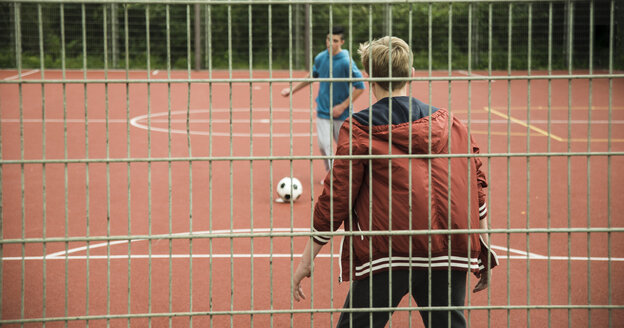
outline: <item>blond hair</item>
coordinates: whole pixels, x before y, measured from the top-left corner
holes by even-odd
[[[412,53],[406,42],[399,38],[387,36],[382,38],[361,44],[358,50],[364,68],[372,78],[381,78],[390,77],[391,72],[392,78],[403,77],[410,77],[412,66]],[[392,81],[392,89],[395,90],[402,88],[408,81]],[[377,84],[384,89],[389,91],[390,81],[376,81]]]

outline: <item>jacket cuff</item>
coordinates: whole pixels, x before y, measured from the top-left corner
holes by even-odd
[[[331,235],[329,236],[315,234],[314,236],[313,234],[313,239],[316,243],[320,245],[324,245],[328,243],[331,239]],[[312,231],[315,233],[319,233],[319,231],[315,228],[313,226]]]
[[[488,208],[487,210],[487,205],[488,204],[484,203],[480,206],[479,211],[479,215],[481,221],[487,217]]]
[[[483,272],[498,266],[499,262],[497,254],[490,248],[488,246],[484,241],[480,235],[479,237],[481,249],[479,256],[479,272]]]

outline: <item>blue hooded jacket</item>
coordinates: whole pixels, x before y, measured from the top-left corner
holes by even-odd
[[[321,118],[330,119],[331,113],[333,106],[341,103],[348,98],[351,90],[354,87],[358,89],[365,89],[365,84],[361,81],[351,83],[347,82],[320,82],[320,88],[316,99],[317,105],[317,116]],[[332,78],[349,78],[349,72],[351,69],[351,78],[361,78],[362,75],[357,66],[351,59],[348,51],[344,49],[332,58]],[[314,60],[313,73],[313,78],[330,78],[330,65],[329,51],[325,50],[317,55]],[[342,113],[342,115],[336,119],[344,120],[349,116],[350,108]],[[330,85],[332,85],[332,103],[329,102],[330,94]]]

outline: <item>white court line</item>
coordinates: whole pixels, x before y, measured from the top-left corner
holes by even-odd
[[[32,70],[25,73],[22,73],[21,75],[22,79],[25,75],[26,76],[36,73],[40,71],[39,69],[34,69],[36,70]],[[16,74],[16,75],[11,76],[4,79],[5,80],[12,80],[16,79],[20,77],[20,74]]]
[[[298,258],[302,256],[297,252],[291,253],[256,253],[252,254],[248,253],[221,253],[205,254],[201,253],[185,254],[136,254],[130,255],[126,254],[118,255],[74,255],[70,256],[69,254],[98,248],[135,242],[140,241],[148,241],[145,239],[133,239],[98,243],[64,250],[43,256],[11,257],[3,257],[2,261],[43,260],[88,260],[129,259],[171,259],[208,258],[221,259],[244,258]],[[553,256],[548,257],[544,255],[496,245],[491,245],[491,248],[502,251],[508,254],[498,254],[499,260],[504,259],[523,260],[576,261],[599,261],[624,262],[624,258],[616,257],[605,257]],[[258,229],[253,229],[253,232],[261,233],[274,232],[309,232],[310,228],[260,228]],[[251,229],[225,229],[221,230],[203,231],[194,232],[190,235],[197,235],[235,233],[251,233]],[[317,257],[326,258],[339,258],[341,254],[334,254],[320,253]],[[175,233],[171,236],[185,235],[189,232],[183,233]],[[519,255],[508,255],[510,253]]]
[[[59,119],[45,119],[45,123],[73,123],[84,124],[86,119],[65,119],[67,120]],[[21,119],[22,123],[43,123],[43,119]],[[109,119],[107,123],[127,123],[129,120],[121,119]],[[4,123],[20,123],[20,119],[2,119],[1,122]],[[91,123],[106,123],[106,119],[90,119],[86,122]]]
[[[135,127],[145,130],[167,133],[187,134],[186,129],[176,129],[162,128],[146,125],[149,117],[151,122],[151,118],[173,115],[186,115],[188,111],[173,111],[171,112],[162,112],[143,115],[132,118],[130,124]],[[250,132],[239,133],[230,131],[226,132],[219,132],[215,131],[211,132],[207,131],[195,131],[191,130],[190,133],[195,135],[214,136],[251,137]],[[254,132],[252,137],[290,137],[291,133],[262,133]],[[292,133],[292,137],[305,137],[316,136],[315,132],[308,131],[301,133]],[[193,110],[191,113],[195,114],[200,113],[209,113],[210,110],[201,109],[199,110]],[[253,108],[257,111],[268,111],[268,108]],[[232,111],[249,111],[248,107],[247,109],[232,109]],[[221,109],[221,111],[229,111],[229,109]],[[273,107],[273,111],[277,111],[277,109]],[[267,121],[261,120],[259,122],[265,122]],[[305,112],[309,112],[309,110],[305,110]],[[289,109],[281,111],[288,111]]]
[[[493,120],[479,119],[471,119],[471,124],[507,124],[508,120],[497,119]],[[84,124],[86,119],[46,119],[45,123],[71,123]],[[278,124],[291,123],[309,123],[310,119],[273,119],[272,122]],[[208,119],[191,119],[191,123],[230,123],[230,119],[213,119],[212,121]],[[586,120],[574,120],[570,121],[564,120],[551,120],[550,124],[578,124],[585,125],[590,122]],[[186,119],[150,119],[151,123],[186,123]],[[624,120],[613,120],[609,122],[608,120],[592,120],[591,124],[608,124],[617,125],[624,124]],[[38,118],[36,119],[22,119],[22,123],[43,123],[43,119]],[[231,123],[242,124],[250,124],[250,119],[233,119]],[[20,123],[20,119],[9,118],[5,119],[1,119],[0,122],[5,123]],[[128,123],[127,119],[109,119],[107,123]],[[87,123],[106,123],[106,119],[89,119]],[[531,120],[530,124],[546,124],[550,121],[544,120]],[[270,123],[269,119],[259,119],[251,121],[254,123]],[[461,119],[462,123],[467,123],[467,120]],[[146,117],[139,119],[147,121]],[[528,123],[525,119],[524,123]]]
[[[468,71],[464,70],[458,70],[457,72],[460,74],[467,76],[480,77],[488,77],[488,75],[484,75],[478,74],[471,72],[469,75]],[[483,80],[480,80],[476,81],[472,81],[473,83],[476,82],[489,82],[494,83],[497,81],[495,80],[487,81]]]

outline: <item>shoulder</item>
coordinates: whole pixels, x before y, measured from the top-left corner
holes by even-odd
[[[320,52],[315,56],[314,60],[316,61],[319,60],[323,60],[327,58],[328,57],[327,53],[329,53],[325,50]]]
[[[348,50],[344,49],[343,49],[337,57],[338,60],[343,64],[349,65],[350,62],[352,62],[352,59]]]

